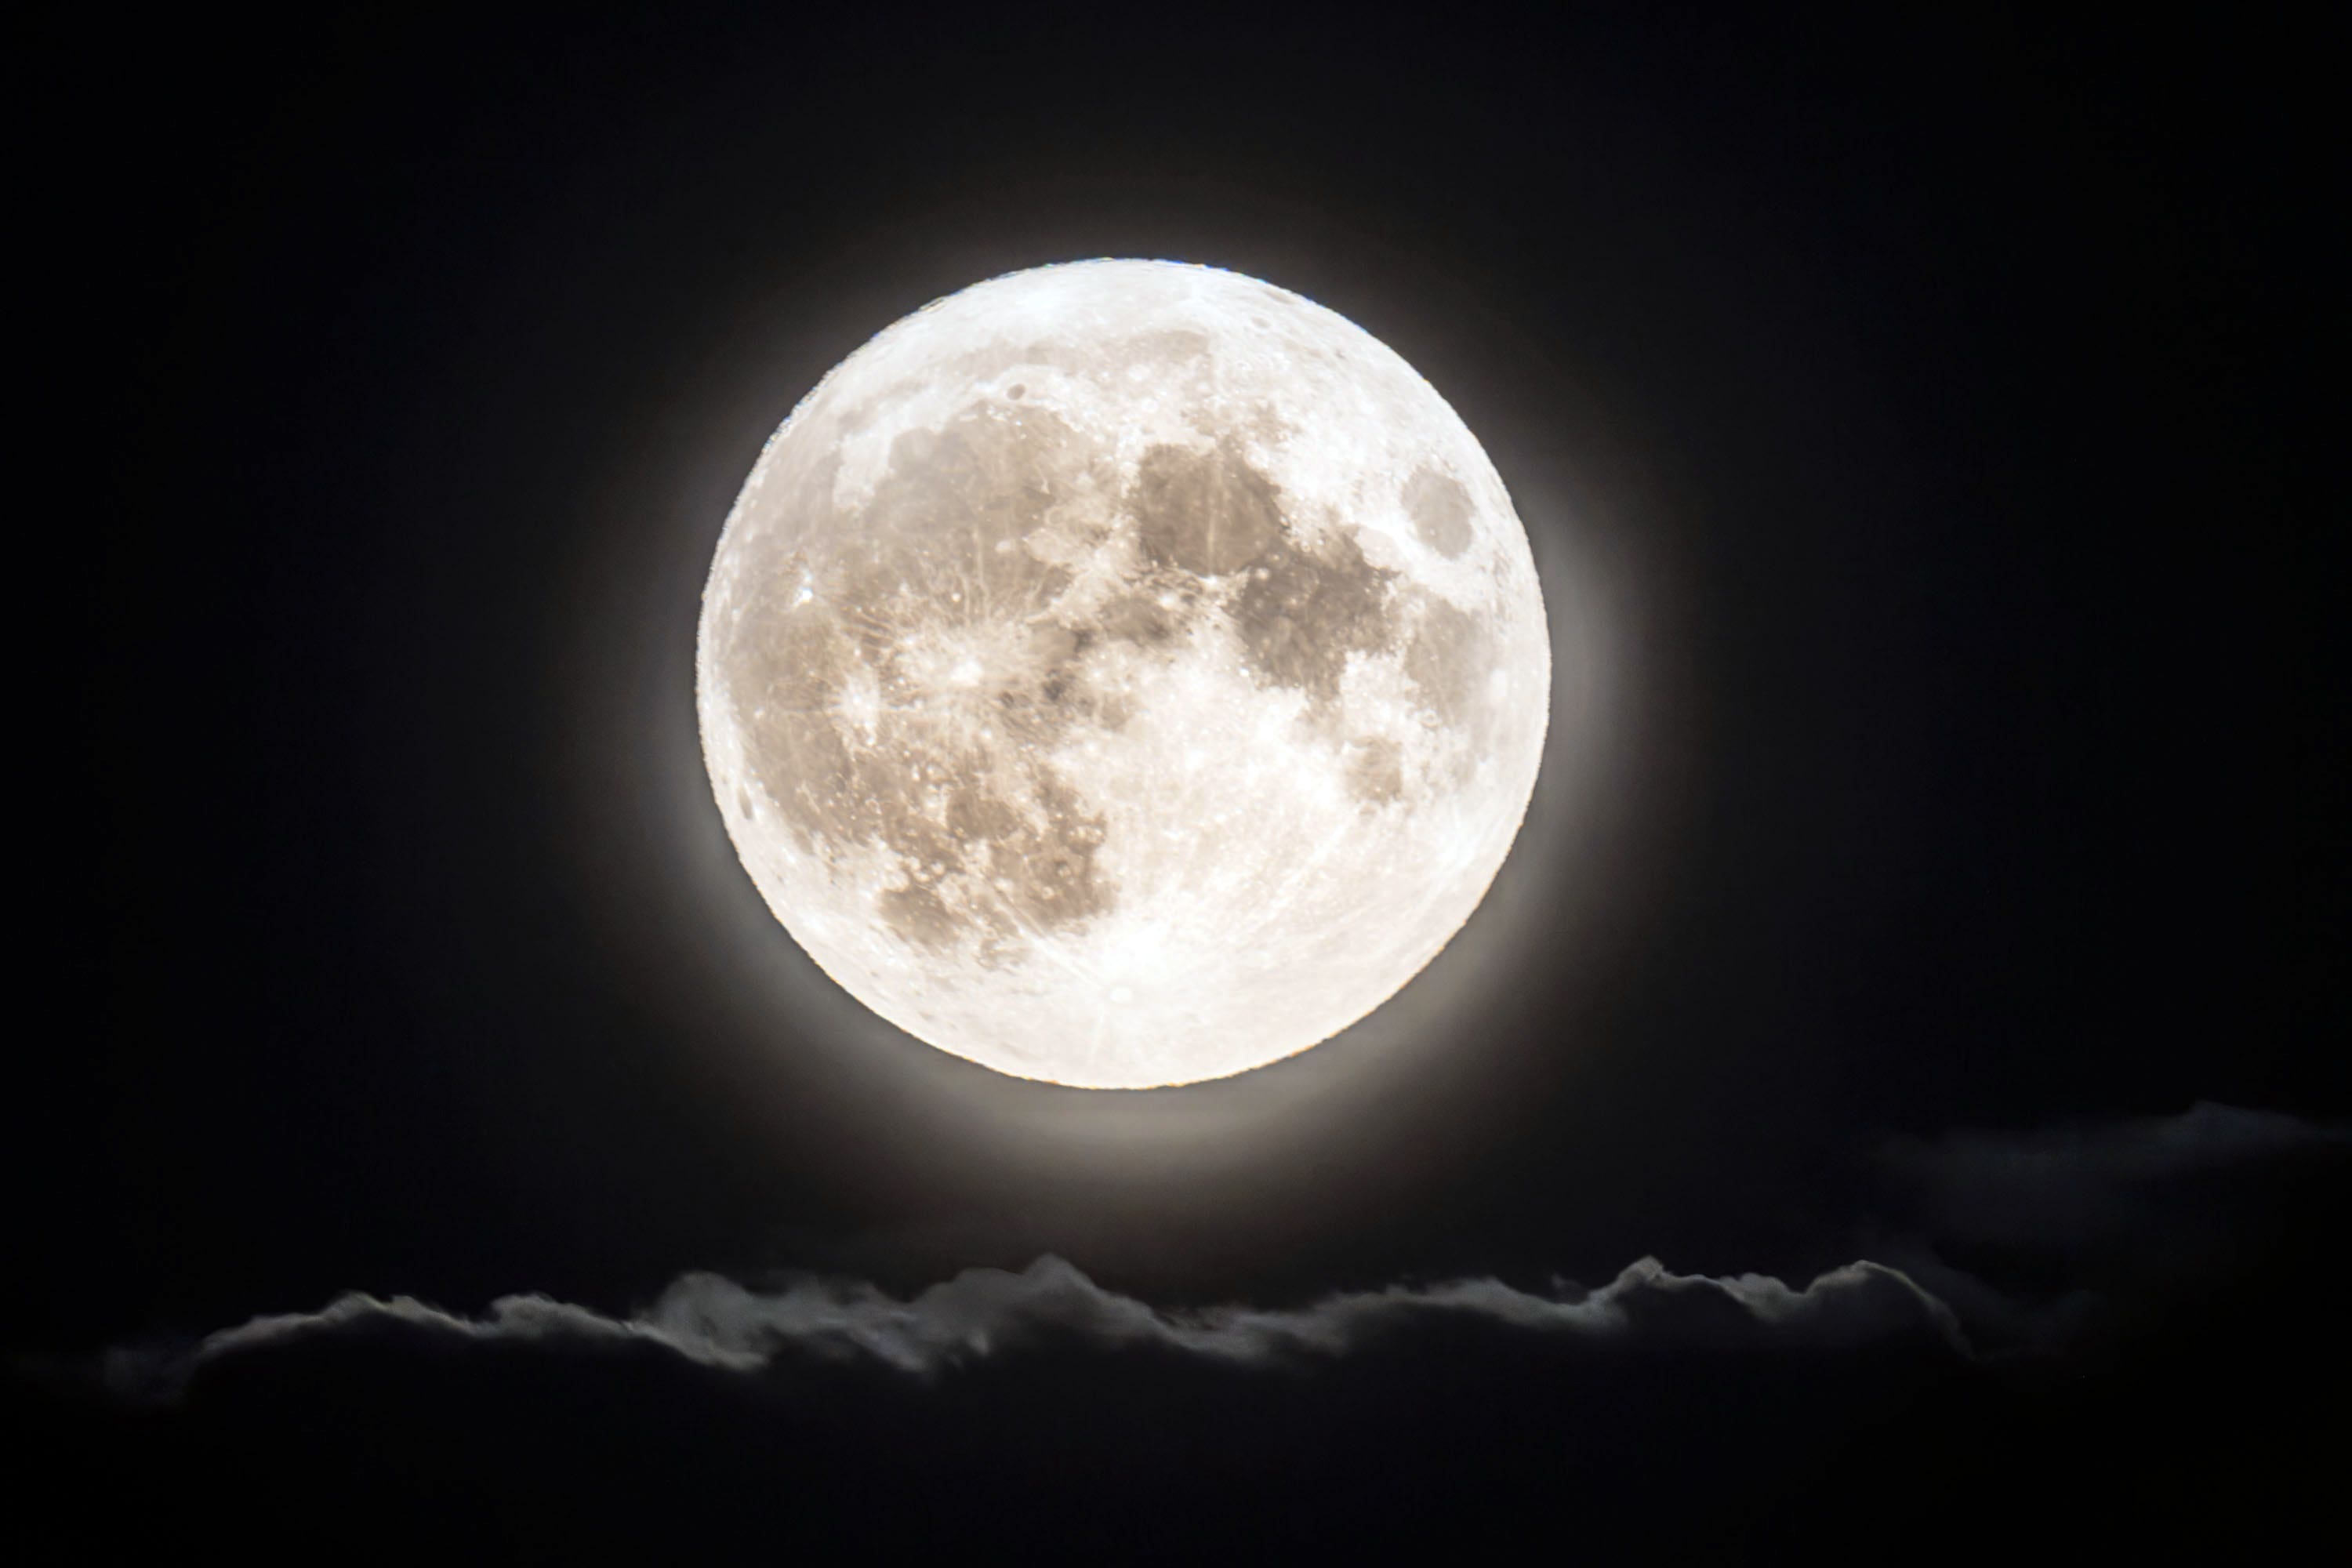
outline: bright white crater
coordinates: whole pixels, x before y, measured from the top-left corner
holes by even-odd
[[[1231,272],[1161,262],[1108,259],[1038,268],[979,284],[898,321],[832,371],[767,444],[729,519],[707,584],[699,631],[697,690],[706,762],[731,841],[771,910],[824,971],[880,1016],[933,1046],[1011,1075],[1106,1089],[1180,1084],[1242,1072],[1312,1047],[1371,1012],[1423,968],[1476,909],[1513,842],[1535,782],[1549,709],[1549,639],[1530,549],[1500,479],[1449,405],[1399,356],[1347,320],[1293,293]]]

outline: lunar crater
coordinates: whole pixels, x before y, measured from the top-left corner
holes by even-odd
[[[723,533],[706,595],[697,676],[707,758],[728,830],[769,906],[825,969],[874,1009],[934,1044],[1006,1071],[1098,1087],[1141,1087],[1237,1072],[1314,1044],[1369,1011],[1425,963],[1475,907],[1518,826],[1539,756],[1549,689],[1549,647],[1526,539],[1474,438],[1411,368],[1341,318],[1270,286],[1203,268],[1121,261],[1040,269],[969,289],[891,328],[829,375],[764,451]]]

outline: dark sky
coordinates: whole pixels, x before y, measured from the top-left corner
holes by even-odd
[[[307,1343],[153,1415],[41,1385],[9,1406],[66,1479],[164,1499],[195,1534],[352,1546],[257,1479],[289,1462],[388,1541],[435,1542],[436,1521],[520,1556],[591,1556],[618,1540],[860,1545],[865,1523],[938,1542],[1168,1542],[1337,1539],[1402,1507],[1402,1541],[1690,1517],[1690,1500],[1730,1497],[1709,1544],[1770,1557],[1847,1520],[1984,1519],[1987,1497],[2158,1536],[2302,1499],[2293,1451],[2230,1436],[2298,1418],[2293,1390],[2339,1356],[2294,1295],[2341,1224],[2344,1053],[2345,751],[2325,532],[2342,516],[2341,463],[2316,428],[2343,269],[2315,39],[2228,8],[2081,26],[2025,9],[1706,19],[1649,8],[971,8],[952,15],[777,6],[230,18],[70,11],[37,29],[18,330],[31,349],[19,534],[59,548],[23,585],[53,633],[60,745],[37,747],[38,924],[12,1114],[31,1172],[5,1300],[11,1352],[68,1359],[373,1291],[470,1311],[515,1292],[625,1314],[685,1271],[818,1270],[904,1294],[967,1269],[1066,1257],[1104,1289],[1169,1308],[1468,1279],[1603,1283],[1644,1254],[1684,1274],[1811,1277],[1858,1257],[1939,1257],[2011,1303],[2098,1297],[2131,1325],[1998,1375],[1896,1350],[1528,1353],[1475,1325],[1317,1373],[1102,1363],[1081,1342],[930,1384],[838,1370],[785,1399],[656,1366]],[[1109,1097],[1003,1080],[876,1025],[815,975],[737,870],[701,778],[691,700],[695,598],[727,507],[765,437],[831,363],[923,301],[1015,267],[1110,254],[1227,265],[1327,303],[1400,351],[1479,433],[1530,526],[1561,643],[1563,704],[1528,836],[1480,919],[1391,1009],[1307,1057],[1216,1086]],[[2221,1147],[2305,1150],[2259,1172],[2116,1154],[2233,1129],[2198,1101],[2294,1119]],[[586,1504],[628,1477],[625,1530]],[[1748,1458],[1794,1431],[1768,1482]]]

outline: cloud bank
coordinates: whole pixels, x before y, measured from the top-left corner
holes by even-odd
[[[1232,1367],[1305,1366],[1350,1356],[1370,1346],[1467,1323],[1531,1339],[1640,1347],[1755,1350],[1908,1345],[1970,1361],[2059,1347],[2092,1319],[2102,1291],[2158,1278],[2231,1226],[2264,1188],[2352,1144],[2346,1131],[2266,1113],[2201,1103],[2182,1114],[2013,1132],[1969,1131],[1889,1144],[1879,1164],[1913,1209],[1916,1230],[1880,1237],[1885,1262],[1862,1258],[1796,1286],[1771,1275],[1685,1276],[1645,1257],[1596,1289],[1563,1282],[1543,1294],[1486,1278],[1336,1294],[1300,1307],[1164,1309],[1102,1287],[1068,1261],[1048,1255],[1019,1271],[976,1268],[903,1300],[863,1280],[798,1274],[757,1286],[703,1272],[680,1278],[643,1310],[615,1315],[531,1293],[504,1297],[471,1317],[411,1298],[348,1293],[314,1311],[259,1317],[178,1347],[123,1347],[106,1358],[107,1382],[134,1397],[171,1398],[202,1370],[301,1343],[409,1337],[460,1346],[640,1347],[721,1371],[754,1375],[794,1362],[862,1363],[920,1378],[1050,1348],[1152,1352]],[[2022,1288],[1953,1260],[1989,1247],[2067,1261],[2079,1278]]]
[[[763,1290],[709,1273],[683,1276],[644,1311],[617,1317],[537,1294],[502,1297],[478,1316],[460,1315],[411,1298],[347,1293],[317,1311],[258,1317],[176,1352],[118,1351],[108,1376],[121,1391],[158,1397],[174,1393],[200,1368],[302,1342],[403,1331],[460,1343],[593,1347],[636,1343],[706,1366],[751,1374],[793,1358],[873,1363],[919,1377],[1058,1344],[1106,1351],[1154,1351],[1235,1366],[1298,1365],[1344,1357],[1379,1340],[1451,1321],[1486,1324],[1525,1335],[1715,1348],[1928,1341],[1965,1356],[1969,1343],[1950,1309],[1898,1270],[1864,1260],[1828,1272],[1801,1289],[1769,1276],[1709,1277],[1676,1274],[1645,1258],[1601,1288],[1536,1294],[1489,1278],[1339,1294],[1293,1310],[1225,1306],[1170,1311],[1101,1287],[1068,1261],[1048,1255],[1019,1272],[977,1268],[904,1300],[865,1281],[802,1275]]]

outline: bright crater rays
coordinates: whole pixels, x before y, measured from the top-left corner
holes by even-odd
[[[768,444],[728,521],[704,594],[697,689],[707,764],[731,840],[770,909],[826,973],[879,1015],[936,1047],[1009,1074],[1098,1089],[1171,1085],[1239,1073],[1311,1047],[1368,1014],[1417,973],[1471,916],[1509,849],[1534,786],[1549,706],[1549,646],[1528,543],[1494,468],[1449,405],[1397,355],[1345,319],[1286,290],[1229,272],[1154,261],[1097,261],[1040,268],[971,287],[891,326],[829,374]]]

